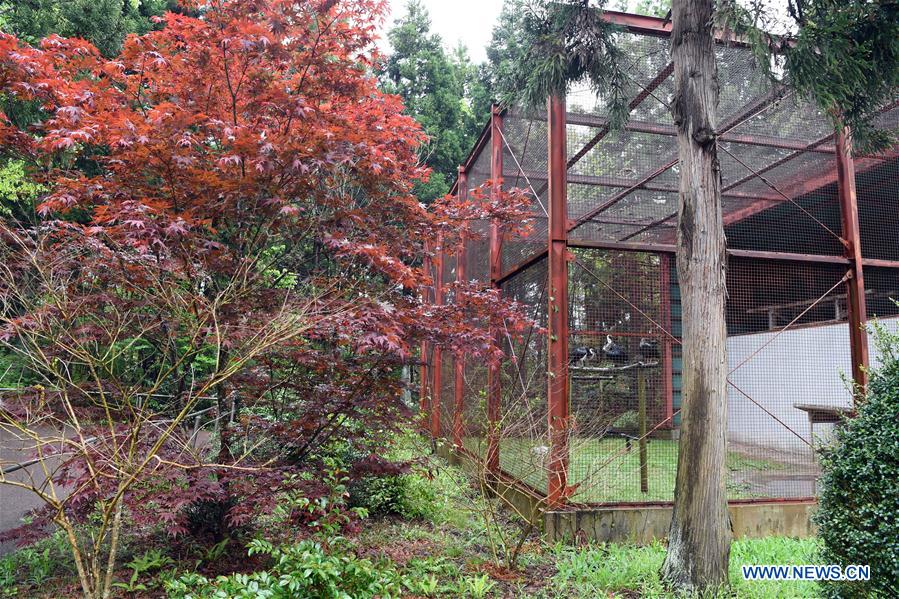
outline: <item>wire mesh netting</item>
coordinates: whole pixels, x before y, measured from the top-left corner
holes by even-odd
[[[503,362],[501,381],[501,407],[498,427],[500,468],[541,492],[546,493],[546,462],[548,455],[547,380],[546,373],[547,352],[545,331],[547,324],[547,261],[543,259],[503,285],[504,296],[521,304],[535,324],[520,340],[504,335],[503,347],[509,358]]]
[[[847,240],[852,226],[844,205],[849,193],[838,181],[837,139],[830,118],[784,85],[772,85],[745,46],[717,45],[720,90],[718,121],[723,216],[729,254],[727,282],[728,443],[726,461],[728,497],[734,501],[814,497],[820,469],[816,450],[831,442],[834,429],[853,407],[851,338],[852,284],[863,273],[865,314],[887,330],[899,331],[899,176],[899,153],[895,149],[854,158],[859,241],[864,267],[858,273]],[[679,178],[676,130],[669,111],[673,91],[668,39],[622,32],[618,40],[627,57],[630,120],[617,132],[608,123],[610,95],[583,87],[568,94],[564,145],[567,153],[568,279],[568,480],[574,502],[611,504],[672,501],[676,471],[682,398],[681,299],[675,256]],[[523,188],[532,198],[533,232],[524,237],[502,239],[502,294],[523,304],[539,325],[521,341],[498,332],[505,355],[500,374],[501,401],[496,426],[501,470],[546,494],[549,448],[547,315],[548,305],[548,116],[545,111],[510,109],[502,116],[503,186]],[[464,445],[473,452],[485,457],[488,431],[487,366],[483,361],[464,361]],[[489,224],[474,222],[466,250],[467,278],[489,283]],[[488,143],[467,169],[470,189],[491,178]],[[899,108],[893,103],[883,108],[876,122],[883,129],[899,129]],[[443,385],[442,411],[452,408],[453,388]],[[444,381],[453,379],[451,360],[442,364]],[[874,344],[869,344],[872,366],[880,361]]]
[[[546,115],[513,108],[505,114],[502,123],[503,157],[503,184],[505,189],[517,188],[525,191],[532,201],[531,206],[532,221],[530,230],[526,235],[508,236],[503,240],[501,261],[503,272],[507,271],[545,249],[547,234],[547,208],[548,203],[547,184],[547,134]]]
[[[569,448],[569,482],[578,487],[573,499],[584,502],[668,500],[673,490],[673,472],[664,466],[676,463],[677,450],[672,435],[671,377],[666,365],[671,356],[670,338],[663,323],[668,323],[670,310],[667,260],[657,254],[577,249],[569,277],[570,412],[572,420]]]

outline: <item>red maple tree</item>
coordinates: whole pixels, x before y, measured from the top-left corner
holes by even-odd
[[[441,238],[447,247],[459,242],[461,225],[476,218],[521,224],[529,205],[522,193],[510,192],[491,203],[475,192],[466,203],[447,197],[428,210],[410,193],[415,182],[429,176],[415,154],[424,137],[397,97],[380,93],[371,74],[383,4],[380,0],[214,0],[203,5],[200,17],[168,13],[159,31],[127,38],[120,56],[108,60],[84,40],[49,37],[36,48],[0,33],[0,92],[6,106],[30,105],[39,117],[27,123],[0,113],[0,141],[8,152],[27,160],[33,177],[49,190],[37,207],[39,226],[4,225],[5,297],[2,338],[9,351],[43,350],[49,361],[28,365],[69,403],[42,402],[63,423],[78,413],[89,420],[92,443],[67,454],[58,481],[77,490],[56,509],[84,517],[99,503],[121,498],[138,524],[165,524],[170,532],[187,532],[199,504],[217,504],[225,526],[246,525],[259,510],[271,509],[280,491],[324,492],[313,478],[293,475],[321,471],[328,453],[339,452],[345,469],[353,475],[393,467],[377,457],[409,409],[403,402],[399,368],[414,361],[414,349],[423,338],[472,356],[496,353],[489,331],[491,324],[515,334],[530,324],[518,308],[476,282],[458,285],[453,307],[424,306],[418,297],[433,282],[421,266],[425,241]],[[161,443],[154,429],[133,426],[135,413],[175,419],[206,409],[215,416],[217,437],[189,457],[173,431]],[[128,443],[161,456],[124,476],[113,449]],[[8,414],[24,418],[43,389],[6,402]],[[110,349],[130,338],[129,351],[115,354],[121,363],[106,370],[95,368]],[[58,376],[51,364],[80,361],[86,372]],[[293,333],[283,328],[288,315],[298,315]],[[260,343],[260,331],[273,333],[269,343]],[[134,403],[139,394],[163,398]],[[100,409],[96,395],[113,397]]]

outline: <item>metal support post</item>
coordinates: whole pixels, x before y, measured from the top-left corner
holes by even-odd
[[[867,322],[864,277],[857,203],[854,160],[852,154],[851,132],[845,127],[837,131],[837,178],[843,237],[846,242],[846,254],[850,261],[851,278],[847,282],[849,333],[853,380],[857,389],[854,399],[861,399],[867,389],[869,360],[866,327]]]
[[[494,358],[489,361],[488,372],[488,393],[487,402],[488,432],[487,465],[488,472],[499,473],[499,438],[501,391],[500,381],[501,373],[501,360]],[[503,161],[502,116],[499,107],[494,104],[491,114],[491,201],[498,201],[502,188]],[[498,281],[501,275],[501,245],[502,237],[499,223],[494,220],[490,225],[489,252],[489,273],[491,284],[494,288],[499,288]],[[501,330],[491,330],[491,336],[497,347],[501,347]]]
[[[442,350],[439,345],[435,345],[433,352],[433,383],[432,398],[430,408],[430,428],[432,439],[440,438],[441,430],[440,413],[441,409],[442,393]],[[442,243],[442,239],[438,239],[438,247],[434,262],[434,304],[438,306],[443,305],[443,281],[444,251]]]
[[[459,449],[463,447],[464,375],[464,355],[460,353],[455,356],[454,367],[454,400],[452,434],[454,448]],[[456,280],[461,286],[466,280],[466,254],[467,238],[463,230],[462,241],[456,257]],[[458,176],[458,195],[460,200],[465,201],[468,193],[467,174],[463,167],[459,167]],[[453,297],[458,299],[458,294]]]
[[[548,102],[548,152],[549,228],[548,251],[549,261],[548,344],[548,425],[550,436],[548,472],[547,501],[550,508],[565,502],[568,484],[567,476],[569,459],[568,436],[569,419],[568,326],[568,246],[566,116],[565,98],[561,96],[552,96]]]

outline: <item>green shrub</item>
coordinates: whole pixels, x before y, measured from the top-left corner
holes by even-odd
[[[74,566],[66,540],[61,530],[27,547],[22,548],[0,557],[0,596],[14,595],[19,587],[39,587],[56,578],[69,576],[74,573]]]
[[[869,582],[833,582],[822,585],[827,595],[835,597],[899,597],[899,338],[879,328],[875,336],[883,361],[882,366],[872,374],[866,400],[858,406],[857,416],[839,428],[834,446],[822,452],[823,473],[817,522],[821,541],[823,563],[871,565],[871,578]]]
[[[306,540],[294,545],[277,547],[265,541],[255,540],[249,545],[249,555],[260,554],[269,556],[274,561],[270,570],[244,574],[234,574],[210,580],[196,573],[190,573],[165,583],[166,589],[172,599],[252,598],[291,599],[361,599],[375,597],[399,597],[408,583],[391,564],[377,564],[368,559],[358,558],[339,544],[328,552],[318,542]]]
[[[364,507],[372,516],[397,515],[406,519],[431,519],[438,508],[437,492],[435,486],[418,474],[412,473],[397,475],[367,477],[351,485],[349,504],[354,507]]]

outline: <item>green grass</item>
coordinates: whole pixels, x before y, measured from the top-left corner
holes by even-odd
[[[661,581],[659,572],[665,556],[665,547],[658,543],[643,547],[607,544],[578,548],[558,546],[554,549],[557,571],[554,581],[559,589],[558,596],[572,597],[622,596],[634,592],[645,598],[674,596]],[[747,581],[742,579],[741,566],[760,564],[816,564],[817,542],[813,539],[797,539],[771,537],[762,539],[744,539],[733,542],[730,564],[730,587],[717,593],[714,597],[734,597],[742,599],[788,599],[821,597],[817,583],[805,581]]]
[[[629,451],[623,438],[574,438],[571,442],[569,468],[569,484],[579,484],[572,500],[585,503],[616,502],[668,501],[673,500],[677,463],[677,441],[662,439],[649,439],[647,446],[647,473],[648,491],[644,494],[640,488],[640,462],[637,442],[632,442]],[[500,464],[502,469],[541,491],[546,490],[546,474],[542,457],[532,451],[535,444],[532,440],[506,438],[500,442]],[[727,465],[730,475],[728,482],[729,497],[733,499],[744,499],[753,497],[744,483],[737,479],[737,474],[744,476],[752,471],[784,470],[786,464],[766,459],[757,459],[734,452],[728,452]],[[469,450],[484,455],[483,438],[470,438],[465,440],[465,445]]]
[[[511,518],[498,523],[499,527],[486,527],[481,515],[485,501],[458,468],[444,465],[442,460],[432,457],[434,476],[428,484],[433,485],[441,507],[426,521],[397,521],[369,522],[360,544],[391,557],[406,556],[397,569],[416,581],[435,576],[437,592],[425,596],[470,597],[460,586],[460,581],[474,576],[495,560],[489,546],[501,537],[514,541],[521,525]],[[667,550],[661,541],[645,546],[606,543],[577,546],[560,543],[549,545],[533,532],[521,557],[517,577],[494,580],[496,586],[487,597],[524,597],[541,599],[612,597],[631,599],[635,597],[695,599],[672,593],[658,576]],[[769,538],[736,540],[732,545],[730,565],[730,586],[711,596],[715,599],[817,598],[822,595],[814,582],[777,582],[743,581],[741,565],[792,564],[819,564],[816,539]],[[731,467],[772,468],[780,464],[746,460],[742,455],[729,459]],[[660,441],[659,447],[675,448],[671,441]],[[614,440],[611,448],[600,442],[595,448],[616,449]],[[473,441],[468,449],[476,449]]]

